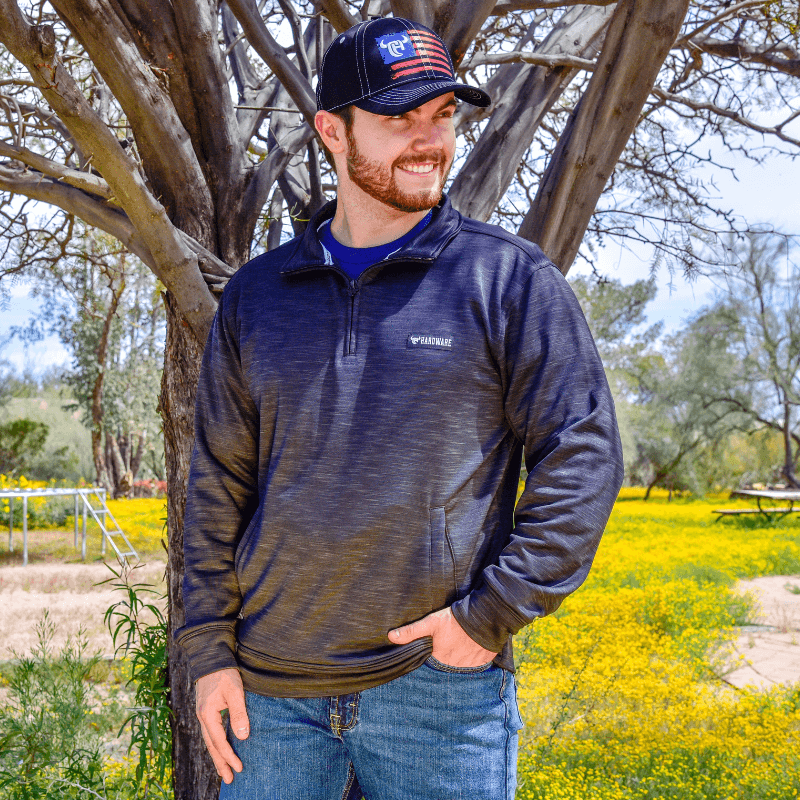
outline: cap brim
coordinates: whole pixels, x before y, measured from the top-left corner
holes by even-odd
[[[426,78],[408,82],[390,88],[355,103],[357,107],[370,113],[391,116],[407,112],[443,94],[453,92],[458,99],[479,107],[488,107],[491,103],[491,97],[483,90],[453,81],[445,80],[434,81]]]

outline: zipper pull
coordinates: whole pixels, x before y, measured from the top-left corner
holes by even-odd
[[[351,279],[349,283],[349,292],[351,297],[353,297],[358,293],[359,289],[356,279]]]

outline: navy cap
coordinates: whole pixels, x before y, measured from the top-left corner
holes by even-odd
[[[457,82],[450,54],[441,39],[429,28],[405,19],[394,17],[373,19],[359,24],[337,36],[327,49],[320,68],[317,90],[317,106],[319,110],[333,111],[352,104],[368,112],[389,116],[405,113],[438,96],[452,91],[461,100],[480,107],[490,106],[491,98],[483,90]]]

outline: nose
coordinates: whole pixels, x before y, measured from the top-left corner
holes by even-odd
[[[415,126],[413,140],[412,144],[415,149],[441,149],[444,142],[442,129],[431,119],[418,120]]]

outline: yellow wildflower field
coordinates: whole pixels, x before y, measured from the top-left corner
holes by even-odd
[[[530,627],[516,639],[520,704],[525,725],[521,735],[518,800],[787,800],[800,797],[800,686],[762,691],[734,689],[723,680],[733,664],[730,653],[737,626],[748,621],[749,603],[731,589],[736,578],[800,573],[800,514],[771,523],[754,515],[717,520],[712,509],[749,505],[720,498],[668,501],[662,493],[643,503],[643,490],[622,491],[586,584],[554,615]]]

